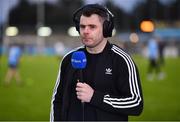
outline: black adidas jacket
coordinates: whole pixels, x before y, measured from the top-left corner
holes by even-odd
[[[120,48],[117,46],[108,42],[103,52],[102,58],[97,62],[97,67],[95,68],[96,72],[95,79],[95,88],[93,88],[95,91],[91,100],[89,103],[96,107],[97,119],[106,121],[107,120],[128,120],[128,115],[138,115],[142,112],[143,108],[143,100],[141,87],[140,80],[137,68],[133,61],[131,57]],[[63,120],[63,121],[67,120],[68,111],[69,103],[70,102],[69,97],[71,93],[71,88],[72,78],[75,72],[71,65],[71,58],[72,52],[66,55],[63,59],[61,63],[52,99],[50,121],[59,121]],[[85,50],[85,48],[83,47],[73,51],[81,50]]]

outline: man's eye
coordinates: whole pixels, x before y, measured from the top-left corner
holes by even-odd
[[[93,29],[97,26],[94,25],[90,25],[90,28]]]
[[[84,25],[80,25],[80,28],[83,29],[86,27]]]

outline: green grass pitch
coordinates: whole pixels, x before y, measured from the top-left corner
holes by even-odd
[[[3,82],[4,80],[5,74],[7,70],[7,58],[3,55],[0,60],[0,116],[0,120],[15,120],[19,121],[28,120],[26,121],[36,120],[36,121],[40,120],[42,121],[49,120],[50,106],[51,99],[60,61],[57,57],[51,56],[23,56],[21,60],[20,70],[23,81],[23,85],[19,87],[13,79],[9,86],[5,86]],[[146,121],[146,120],[150,121],[154,120],[158,121],[169,120],[169,121],[174,120],[180,120],[180,115],[179,117],[180,111],[180,58],[167,58],[165,64],[164,70],[166,74],[165,80],[159,80],[155,79],[154,81],[148,81],[146,77],[147,68],[148,60],[140,56],[134,56],[133,58],[137,65],[141,76],[141,81],[143,90],[144,102],[144,109],[142,115],[135,117],[131,115],[129,119],[132,121]]]

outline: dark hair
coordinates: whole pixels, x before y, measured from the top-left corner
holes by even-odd
[[[90,7],[86,7],[88,8],[84,8],[82,11],[82,14],[80,15],[83,15],[87,17],[89,17],[93,14],[96,14],[102,17],[104,20],[107,19],[108,15],[107,17],[107,12],[100,9]]]

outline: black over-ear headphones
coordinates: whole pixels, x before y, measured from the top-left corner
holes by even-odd
[[[106,39],[106,37],[110,37],[112,36],[112,32],[114,27],[114,22],[113,20],[114,16],[107,8],[102,6],[103,5],[95,4],[89,4],[87,5],[86,5],[82,7],[75,11],[75,13],[73,15],[73,21],[75,24],[76,29],[79,33],[80,31],[79,25],[80,23],[80,17],[82,14],[83,10],[87,9],[88,8],[92,8],[100,10],[104,12],[105,12],[106,16],[107,14],[107,19],[104,21],[103,26],[103,35]]]

